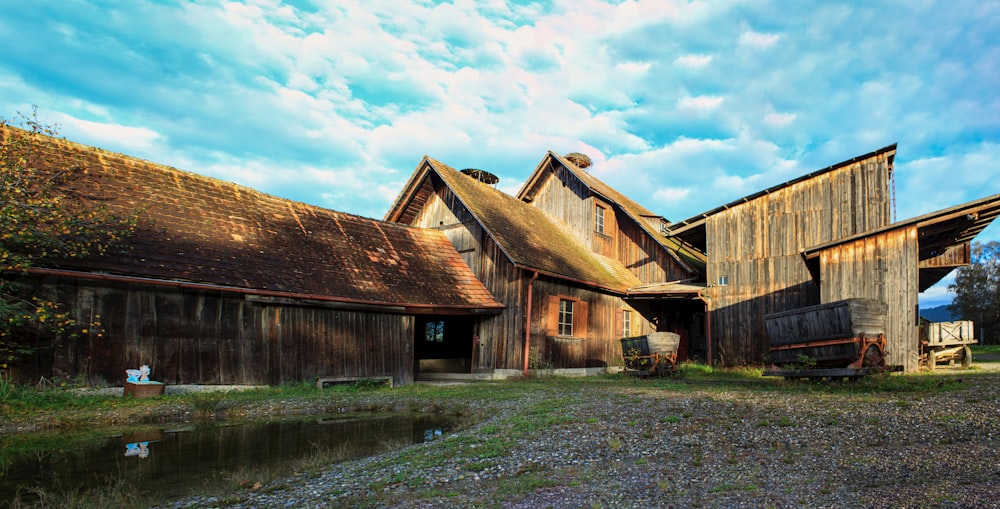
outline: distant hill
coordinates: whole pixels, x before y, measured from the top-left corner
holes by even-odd
[[[948,322],[957,320],[959,318],[953,315],[946,305],[941,306],[924,309],[920,309],[920,316],[932,322]]]

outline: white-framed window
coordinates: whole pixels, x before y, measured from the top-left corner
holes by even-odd
[[[561,298],[560,303],[558,323],[558,334],[562,336],[573,336],[573,317],[574,301]]]
[[[427,342],[444,342],[444,321],[431,321],[426,323],[424,340]]]
[[[632,311],[627,309],[622,311],[622,337],[631,337],[632,317]]]
[[[595,231],[598,233],[605,234],[605,219],[606,211],[605,207],[599,205],[595,205]]]

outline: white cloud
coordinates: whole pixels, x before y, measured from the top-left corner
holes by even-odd
[[[653,194],[653,198],[657,201],[670,202],[681,201],[688,197],[691,193],[691,189],[687,188],[667,187],[656,190]]]
[[[677,109],[688,111],[703,112],[711,111],[719,107],[724,101],[724,97],[714,96],[684,96],[677,100]]]
[[[768,126],[780,128],[786,127],[796,120],[797,115],[790,113],[781,113],[773,111],[769,111],[764,115],[763,122]]]
[[[75,141],[125,153],[144,153],[150,151],[163,138],[160,134],[148,128],[90,121],[76,118],[63,114],[54,114],[55,121],[63,128],[63,134],[71,134]]]
[[[781,36],[777,34],[761,33],[750,30],[746,30],[739,35],[739,45],[744,46],[748,46],[759,49],[765,49],[769,48],[777,43]]]
[[[690,68],[694,69],[706,67],[713,61],[713,55],[689,54],[679,56],[675,59],[674,64],[680,67]]]

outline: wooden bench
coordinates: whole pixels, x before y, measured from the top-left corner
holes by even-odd
[[[331,385],[352,384],[364,381],[382,382],[386,386],[391,388],[393,384],[391,376],[358,376],[354,377],[318,377],[316,384],[317,389],[323,389],[327,384]]]

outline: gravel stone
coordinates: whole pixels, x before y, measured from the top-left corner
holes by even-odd
[[[973,372],[945,391],[876,392],[869,389],[833,390],[824,386],[791,391],[772,383],[757,386],[712,385],[689,381],[668,384],[624,379],[585,385],[585,393],[572,384],[556,384],[551,391],[500,402],[484,399],[476,410],[489,417],[472,427],[434,441],[286,479],[228,497],[195,497],[174,502],[169,508],[213,507],[246,508],[285,507],[312,508],[367,507],[426,508],[484,507],[511,508],[638,508],[661,507],[749,508],[848,507],[893,508],[920,507],[961,508],[1000,507],[1000,373]]]

